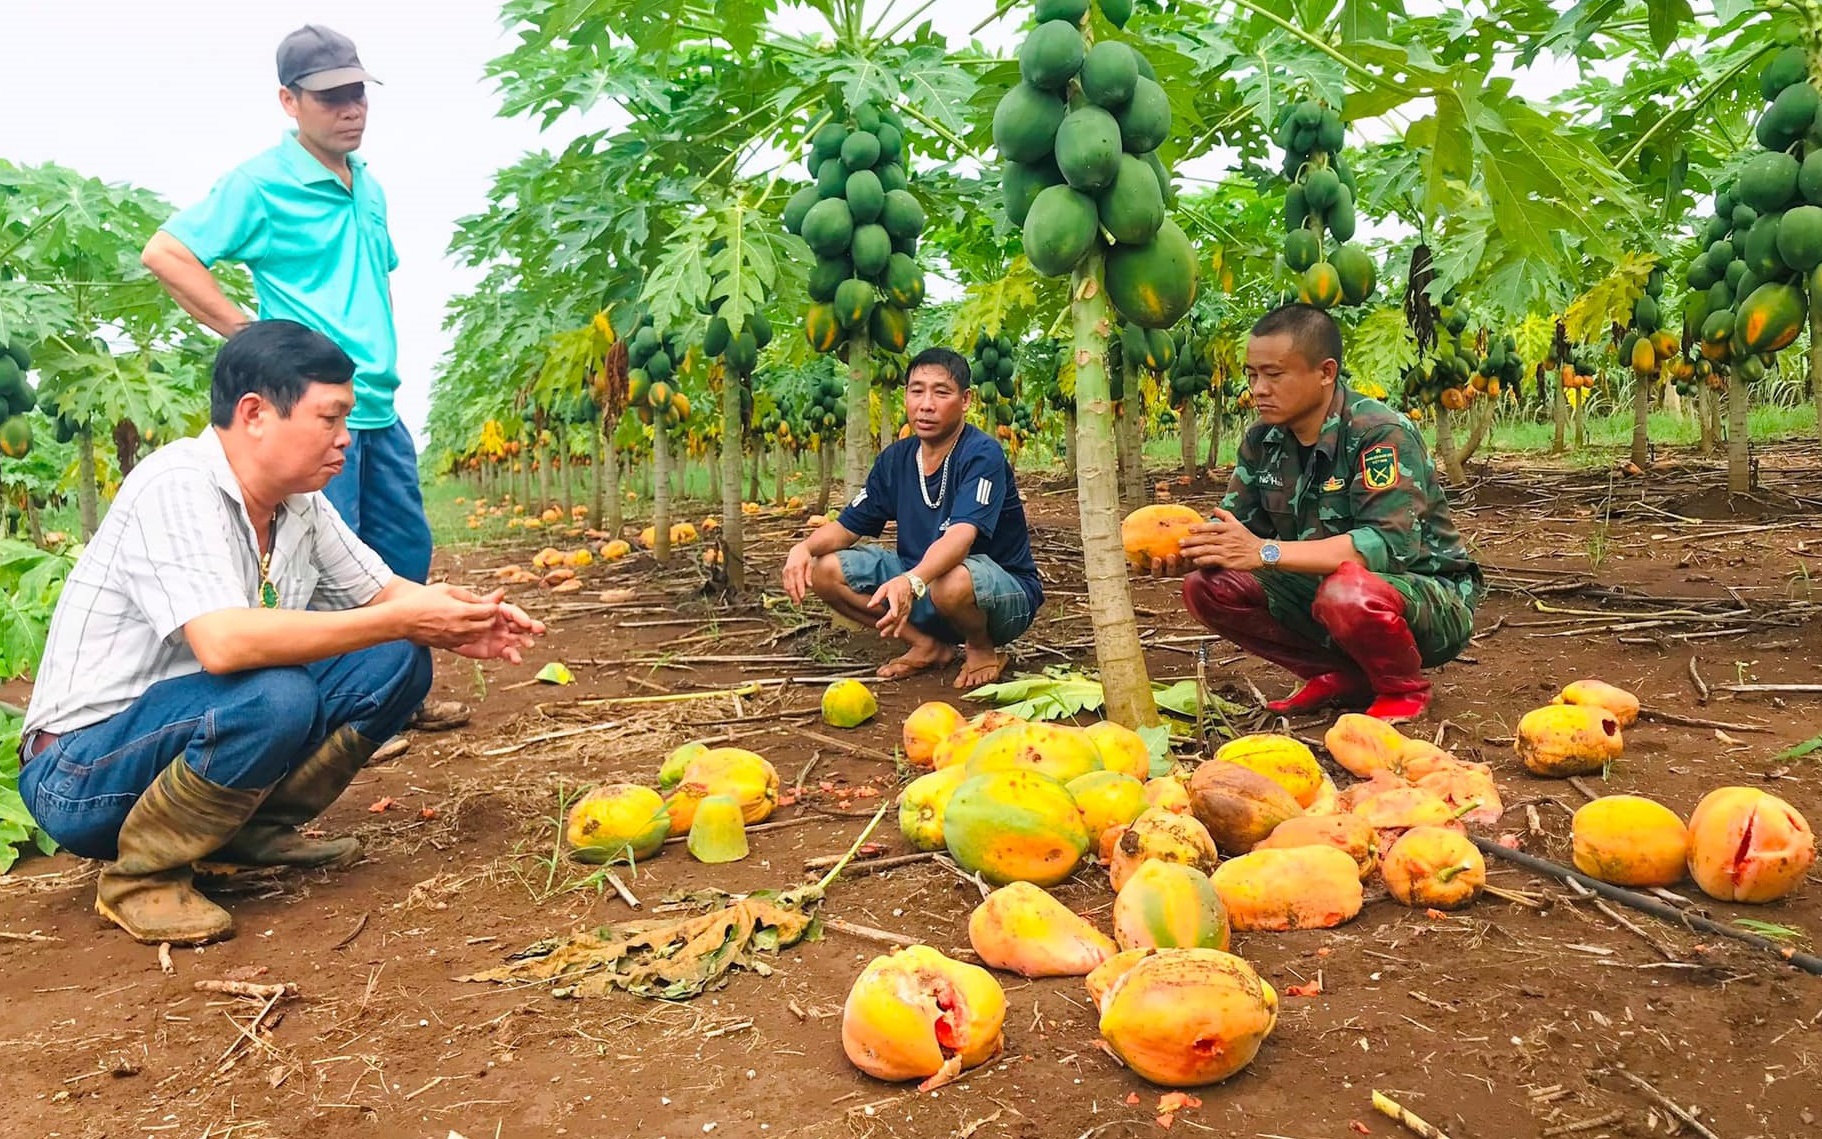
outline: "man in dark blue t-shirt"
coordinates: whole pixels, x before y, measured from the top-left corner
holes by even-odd
[[[879,669],[881,678],[896,679],[949,662],[959,644],[966,655],[955,687],[966,689],[997,680],[1007,660],[998,650],[1026,630],[1044,598],[1011,465],[998,443],[964,421],[972,396],[968,361],[952,350],[935,346],[916,355],[906,371],[905,410],[913,434],[885,449],[873,465],[864,488],[839,514],[791,549],[782,572],[785,590],[799,604],[812,591],[840,614],[908,644],[909,650]],[[880,535],[888,521],[897,523],[896,551],[858,540]]]

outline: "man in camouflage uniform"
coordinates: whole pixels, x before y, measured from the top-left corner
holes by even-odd
[[[1183,586],[1184,603],[1199,621],[1249,652],[1288,669],[1305,681],[1294,695],[1267,705],[1275,712],[1305,712],[1332,705],[1369,705],[1367,714],[1392,722],[1414,719],[1428,707],[1431,687],[1422,670],[1452,660],[1468,642],[1484,584],[1452,519],[1421,435],[1404,415],[1339,383],[1341,336],[1332,318],[1316,307],[1292,303],[1267,314],[1251,329],[1245,371],[1260,421],[1246,432],[1228,491],[1210,523],[1195,528],[1166,570],[1193,567]]]

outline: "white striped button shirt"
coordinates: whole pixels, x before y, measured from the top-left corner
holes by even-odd
[[[164,446],[135,467],[67,579],[53,616],[24,726],[25,731],[68,732],[100,722],[127,708],[154,683],[202,671],[183,633],[184,624],[209,612],[260,606],[259,550],[237,481],[213,426],[199,435]],[[269,569],[282,608],[348,609],[366,605],[394,576],[377,554],[358,540],[320,492],[289,496],[279,508]]]

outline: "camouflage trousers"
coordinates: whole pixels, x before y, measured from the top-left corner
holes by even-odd
[[[1417,646],[1425,667],[1433,667],[1454,659],[1466,646],[1473,632],[1474,609],[1480,598],[1480,583],[1467,579],[1456,580],[1411,574],[1373,574],[1393,588],[1404,599],[1404,617]],[[1252,574],[1265,592],[1270,614],[1285,628],[1328,650],[1336,648],[1329,630],[1312,616],[1317,595],[1327,577],[1267,569]]]

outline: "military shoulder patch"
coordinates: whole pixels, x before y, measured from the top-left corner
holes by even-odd
[[[1363,451],[1361,458],[1361,468],[1364,484],[1369,490],[1377,491],[1390,489],[1396,485],[1399,477],[1397,448],[1395,444],[1381,443],[1370,447]]]

